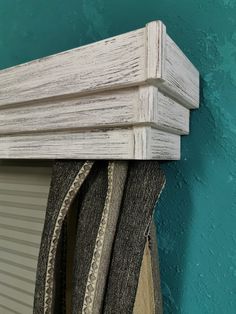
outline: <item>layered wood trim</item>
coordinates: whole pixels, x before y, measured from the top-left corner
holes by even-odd
[[[181,102],[187,107],[191,109],[199,107],[199,73],[189,60],[180,49],[172,39],[168,35],[166,36],[165,45],[166,54],[165,57],[165,70],[163,76],[163,82],[160,88],[168,94],[175,98]]]
[[[109,159],[113,160],[120,159],[148,159],[171,160],[178,160],[180,157],[180,136],[175,134],[171,134],[149,127],[135,127],[131,128],[86,131],[80,132],[66,131],[68,132],[54,132],[30,134],[8,135],[0,137],[1,158],[6,159],[68,159]]]
[[[0,135],[9,134],[41,132],[67,130],[96,129],[102,129],[110,127],[128,127],[136,125],[149,125],[168,132],[178,134],[187,134],[189,129],[189,110],[180,105],[173,100],[159,92],[157,87],[147,86],[136,87],[120,90],[111,91],[79,97],[78,96],[66,99],[53,99],[36,101],[31,103],[23,103],[12,106],[10,105],[0,109]]]
[[[59,158],[94,159],[180,159],[180,135],[189,134],[189,109],[197,108],[199,103],[199,75],[196,69],[173,41],[167,36],[165,25],[159,21],[148,23],[144,28],[88,45],[7,69],[0,71],[0,158],[8,158],[55,159]]]
[[[143,84],[148,81],[161,88],[165,83],[165,88],[172,92],[174,97],[177,97],[185,105],[189,108],[193,108],[198,107],[199,100],[198,95],[199,91],[198,87],[199,81],[198,72],[187,58],[175,44],[166,34],[165,27],[162,22],[156,21],[150,23],[144,28],[78,48],[7,69],[0,72],[0,106],[51,97],[86,93]]]

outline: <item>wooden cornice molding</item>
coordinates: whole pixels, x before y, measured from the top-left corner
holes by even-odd
[[[166,29],[162,22],[156,21],[150,23],[144,28],[78,48],[0,71],[0,158],[5,159],[142,159],[175,160],[180,158],[180,136],[189,133],[189,110],[199,107],[199,73],[187,58],[166,33]]]

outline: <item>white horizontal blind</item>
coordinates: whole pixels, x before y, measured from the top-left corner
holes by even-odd
[[[51,176],[51,164],[47,162],[3,161],[0,164],[0,314],[32,314],[37,262],[43,226]]]

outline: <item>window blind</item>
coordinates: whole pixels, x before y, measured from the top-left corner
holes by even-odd
[[[49,162],[3,161],[0,164],[0,313],[9,314],[32,314],[37,262],[43,226],[51,175],[51,165]]]

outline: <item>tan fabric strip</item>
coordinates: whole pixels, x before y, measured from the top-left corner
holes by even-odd
[[[155,314],[155,306],[154,293],[153,278],[152,273],[151,256],[149,246],[147,241],[145,248],[142,263],[139,280],[137,292],[134,307],[133,313],[136,314]]]
[[[162,314],[163,312],[161,291],[160,282],[159,262],[158,253],[157,239],[156,232],[156,228],[154,222],[152,222],[150,230],[150,235],[145,247],[143,259],[140,274],[137,293],[136,296],[133,314]]]

